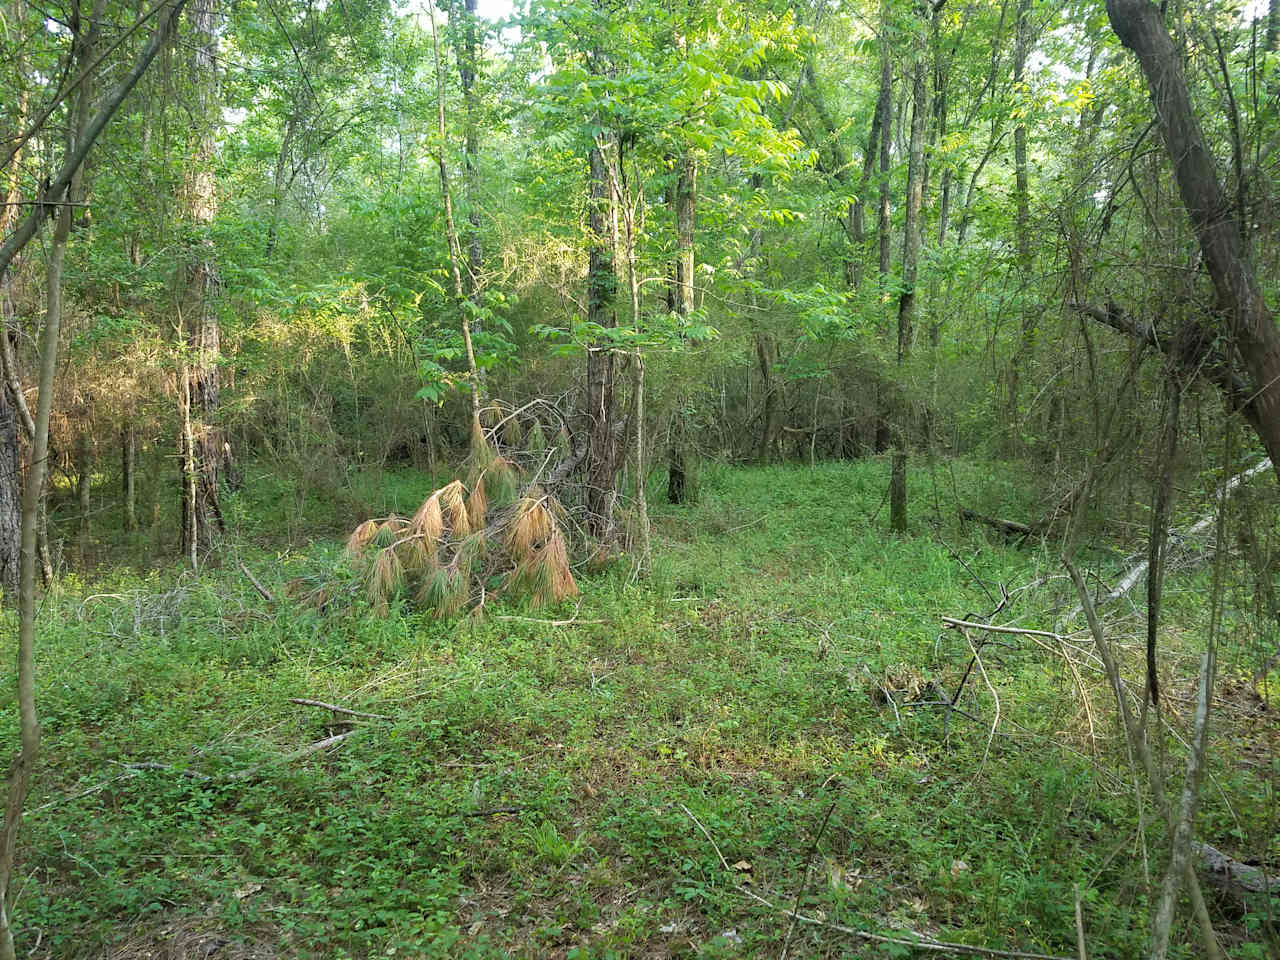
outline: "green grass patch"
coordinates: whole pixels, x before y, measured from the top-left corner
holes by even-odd
[[[45,749],[24,829],[16,917],[21,951],[84,958],[168,942],[230,941],[219,956],[750,957],[777,955],[789,924],[737,888],[850,927],[1067,955],[1075,954],[1073,885],[1082,889],[1092,957],[1135,957],[1145,941],[1147,907],[1135,806],[1102,686],[1088,678],[1098,719],[1092,742],[1071,674],[1031,643],[987,648],[988,686],[971,675],[961,717],[922,703],[956,687],[970,656],[962,636],[940,630],[940,615],[983,615],[1001,584],[1017,594],[1001,618],[1049,628],[1071,597],[1044,557],[1004,545],[985,528],[958,526],[955,503],[1020,502],[1016,485],[979,466],[941,463],[912,474],[913,529],[906,539],[887,535],[887,462],[703,471],[698,503],[678,508],[655,503],[654,574],[636,583],[624,564],[581,580],[581,605],[538,612],[490,602],[484,616],[441,621],[396,610],[380,619],[358,597],[327,612],[284,600],[283,583],[340,563],[337,539],[271,553],[253,547],[296,491],[286,479],[258,478],[237,500],[235,561],[197,577],[174,568],[60,586],[45,597],[38,655]],[[1253,849],[1274,816],[1275,746],[1258,771],[1224,750],[1205,794],[1205,837]],[[804,925],[793,932],[792,956],[905,956]],[[372,510],[411,510],[433,479],[397,473]],[[1223,921],[1264,945],[1268,907],[1213,903]],[[390,719],[355,718],[292,703],[290,697],[323,700]],[[268,606],[234,567],[243,558],[279,600]],[[6,690],[0,732],[16,741],[16,709]],[[1159,830],[1148,829],[1151,870],[1163,866]],[[347,733],[336,747],[299,756],[307,745]],[[1192,931],[1181,930],[1180,956],[1194,956]],[[352,525],[332,499],[335,531]],[[987,744],[997,696],[1003,723]]]

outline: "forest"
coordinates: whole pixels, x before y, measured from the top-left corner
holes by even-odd
[[[1280,131],[1280,0],[68,0],[0,0],[0,607],[6,646],[0,736],[11,757],[0,846],[0,960],[31,958],[799,958],[944,956],[1046,960],[1280,957]]]

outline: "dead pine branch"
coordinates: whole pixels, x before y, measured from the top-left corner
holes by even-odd
[[[394,719],[387,715],[358,711],[321,701],[302,698],[290,698],[289,702],[300,705],[326,709],[333,712],[350,716],[374,719],[389,720]]]

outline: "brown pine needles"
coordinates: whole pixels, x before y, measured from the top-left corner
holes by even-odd
[[[452,617],[470,604],[484,605],[485,584],[501,583],[503,592],[527,596],[534,607],[557,603],[578,593],[570,562],[567,512],[555,499],[534,484],[517,497],[514,465],[495,455],[473,481],[470,490],[458,479],[430,493],[410,519],[395,516],[362,522],[347,539],[346,554],[353,562],[374,613],[386,616],[394,599],[404,597],[441,617]]]

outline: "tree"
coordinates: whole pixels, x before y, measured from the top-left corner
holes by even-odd
[[[1280,333],[1263,294],[1239,210],[1233,208],[1219,180],[1198,119],[1193,108],[1179,55],[1162,17],[1161,9],[1146,0],[1107,0],[1107,12],[1113,29],[1125,47],[1134,52],[1145,76],[1158,123],[1184,205],[1196,231],[1206,268],[1215,290],[1226,350],[1237,357],[1249,377],[1245,396],[1226,395],[1230,406],[1243,414],[1256,431],[1280,478]],[[1238,177],[1247,176],[1247,171],[1237,170]]]
[[[195,38],[190,58],[195,103],[193,113],[198,118],[191,147],[191,165],[184,188],[184,215],[190,234],[187,242],[184,295],[179,310],[179,333],[185,353],[179,384],[182,430],[179,443],[182,489],[182,551],[196,567],[200,554],[212,548],[214,528],[225,531],[219,496],[219,479],[226,480],[232,463],[229,441],[216,424],[221,390],[221,333],[217,302],[220,281],[213,241],[209,234],[217,213],[217,188],[213,169],[215,149],[214,131],[219,111],[217,73],[217,0],[192,0],[191,21]]]
[[[48,455],[48,435],[57,362],[58,337],[61,318],[61,284],[57,281],[48,287],[48,310],[41,340],[40,387],[23,493],[19,584],[18,695],[21,732],[21,750],[9,772],[3,831],[0,835],[0,960],[15,960],[15,952],[8,900],[16,853],[16,844],[31,776],[39,757],[40,729],[35,696],[35,639],[37,531]],[[67,194],[97,138],[168,40],[186,0],[176,0],[162,11],[152,37],[124,78],[106,96],[95,115],[83,108],[59,171],[47,183],[34,210],[0,247],[0,277],[5,273],[20,252],[56,209],[58,218],[50,270],[53,280],[59,280],[62,254],[72,221]],[[80,96],[87,103],[92,102],[83,81]],[[82,79],[88,77],[87,63],[79,60]],[[84,49],[78,36],[81,55]]]
[[[923,24],[916,28],[920,36],[915,44],[912,69],[912,105],[903,252],[903,282],[898,304],[897,365],[900,371],[911,352],[917,301],[918,264],[921,244],[921,216],[923,200],[923,182],[925,178],[924,130],[929,111],[927,86],[925,81],[927,49]],[[890,502],[890,526],[896,533],[905,534],[907,529],[907,431],[904,412],[900,408],[891,467]],[[931,9],[936,16],[939,4]]]

